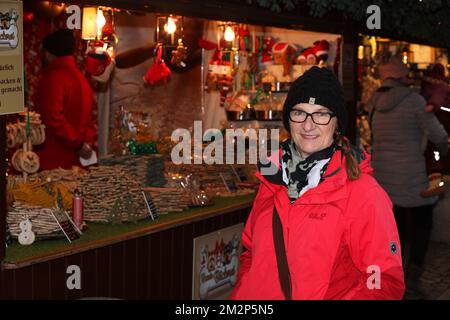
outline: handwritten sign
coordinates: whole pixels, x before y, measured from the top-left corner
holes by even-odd
[[[2,17],[0,23],[0,114],[8,114],[22,112],[24,109],[24,94],[23,71],[23,6],[22,2],[16,1],[7,1],[0,1],[0,16]]]

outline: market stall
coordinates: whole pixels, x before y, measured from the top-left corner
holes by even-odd
[[[184,16],[178,7],[176,14],[156,12],[150,8],[96,6],[88,5],[80,6],[84,19],[92,14],[96,23],[90,30],[83,20],[81,30],[75,30],[77,63],[94,90],[98,138],[95,148],[96,156],[80,166],[42,170],[38,152],[46,144],[46,125],[35,108],[39,76],[42,71],[40,44],[46,34],[66,25],[71,12],[65,11],[70,4],[42,3],[35,4],[25,3],[24,12],[25,64],[27,87],[24,112],[1,120],[6,122],[5,157],[7,161],[5,212],[6,247],[0,278],[0,296],[4,298],[77,298],[98,296],[121,298],[226,298],[235,282],[238,265],[237,258],[241,252],[240,233],[250,211],[258,184],[254,174],[259,155],[252,147],[252,139],[258,140],[259,129],[282,130],[281,111],[287,91],[294,80],[313,65],[332,69],[343,82],[350,106],[354,101],[354,62],[352,37],[343,38],[344,28],[337,29],[331,21],[328,30],[298,31],[288,27],[265,25],[262,19],[251,24],[237,18],[233,21],[204,19],[204,15]],[[174,160],[174,149],[181,144],[172,134],[178,129],[193,138],[183,150],[182,164]],[[218,153],[226,154],[231,145],[238,159],[239,147],[244,145],[244,162],[215,161]],[[71,266],[79,267],[82,272],[81,284],[67,285]],[[241,140],[235,137],[228,139],[224,130],[241,128],[246,136]],[[199,134],[194,124],[202,120]],[[350,53],[341,62],[342,52]],[[282,131],[280,139],[287,138],[287,133]]]
[[[374,36],[360,35],[359,39],[358,54],[358,79],[359,85],[358,89],[357,122],[359,143],[369,151],[371,147],[370,127],[366,105],[373,94],[381,85],[381,81],[379,71],[379,65],[386,61],[392,56],[401,56],[403,62],[409,68],[408,81],[408,85],[420,94],[423,79],[427,77],[427,71],[429,72],[436,63],[445,66],[444,73],[444,78],[448,77],[448,53],[445,48],[441,48],[411,43],[404,41],[396,40]]]

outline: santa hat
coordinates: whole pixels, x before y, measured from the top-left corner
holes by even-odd
[[[291,54],[295,53],[295,49],[289,44],[286,42],[278,42],[273,46],[272,51],[275,63],[276,64],[283,64],[291,60]]]
[[[110,61],[104,70],[100,75],[96,76],[92,76],[93,79],[99,82],[104,83],[108,82],[109,78],[110,78],[111,74],[115,67],[115,62],[114,60],[110,60]]]
[[[93,76],[99,76],[104,73],[106,69],[111,63],[111,59],[109,55],[105,52],[99,53],[93,52],[89,52],[85,60],[85,67],[87,72]]]
[[[171,74],[170,70],[167,66],[162,58],[162,46],[158,46],[155,61],[146,74],[143,78],[144,82],[151,85],[156,84],[156,83],[161,81],[162,82],[166,85]]]
[[[286,42],[277,42],[272,48],[272,52],[275,54],[280,54],[284,53],[288,51],[292,51],[293,48]]]
[[[314,52],[314,48],[313,47],[309,47],[309,48],[304,49],[301,53],[297,58],[297,63],[302,64],[316,64],[317,58],[316,60],[316,56]]]
[[[329,45],[328,41],[324,40],[320,40],[322,41],[318,41],[314,42],[314,46],[313,49],[315,56],[319,59],[327,60],[328,56],[329,49]]]

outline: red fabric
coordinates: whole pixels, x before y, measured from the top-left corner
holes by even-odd
[[[88,54],[85,59],[85,68],[88,73],[93,76],[99,76],[104,73],[106,69],[111,62],[111,58],[106,51],[102,54],[104,55],[95,54],[94,52],[88,53]]]
[[[202,38],[201,37],[198,41],[198,43],[199,47],[207,50],[211,50],[216,49],[218,48],[218,44]]]
[[[157,50],[157,56],[154,63],[147,72],[143,79],[144,81],[145,82],[151,85],[155,84],[159,81],[161,81],[166,85],[169,77],[171,73],[170,69],[167,66],[162,58],[162,46],[159,46]]]
[[[37,95],[36,111],[41,114],[41,118],[46,127],[46,142],[41,146],[36,147],[36,151],[40,158],[41,169],[45,170],[60,167],[68,169],[74,165],[81,166],[77,149],[85,142],[93,146],[96,141],[96,130],[92,115],[93,103],[93,92],[87,80],[76,66],[74,56],[65,56],[56,59],[45,69],[39,84]]]
[[[348,180],[344,165],[341,161],[341,154],[339,150],[332,158],[325,173],[325,177],[338,170],[337,173],[327,178],[315,188],[308,191],[291,205],[285,186],[274,184],[257,172],[261,185],[242,235],[242,243],[247,250],[240,257],[240,269],[237,282],[230,299],[284,299],[279,280],[272,233],[272,214],[274,203],[282,221],[288,263],[291,275],[293,299],[401,299],[404,292],[404,280],[399,239],[392,209],[392,204],[386,193],[373,179],[369,155],[360,165],[363,172],[360,178],[354,181]],[[380,289],[370,289],[366,284],[372,275],[368,266],[379,266],[381,273]],[[391,243],[396,243],[397,252],[391,252]]]

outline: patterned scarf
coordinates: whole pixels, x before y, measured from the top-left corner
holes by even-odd
[[[308,190],[313,188],[323,181],[323,175],[331,158],[335,151],[335,147],[334,144],[327,148],[317,152],[304,159],[301,156],[295,147],[295,145],[291,139],[281,144],[282,153],[281,160],[283,181],[288,189],[288,195],[291,202],[292,203]]]

